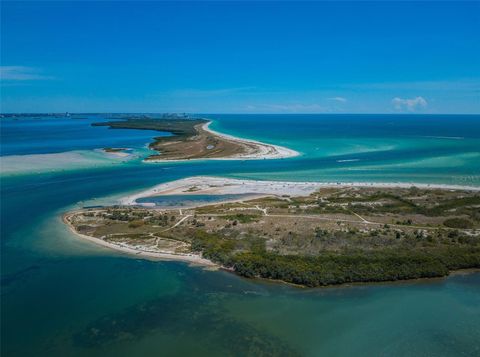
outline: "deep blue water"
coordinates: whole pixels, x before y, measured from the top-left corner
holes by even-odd
[[[262,178],[286,178],[300,180],[399,180],[438,183],[458,183],[479,184],[479,117],[393,117],[373,118],[368,131],[361,123],[370,121],[368,117],[338,117],[337,123],[332,116],[245,117],[213,115],[215,129],[289,146],[302,152],[303,156],[289,160],[223,161],[158,164],[143,164],[137,161],[115,166],[40,174],[34,173],[1,178],[1,356],[171,356],[280,355],[289,353],[304,356],[480,356],[480,274],[459,275],[441,280],[321,289],[300,289],[282,285],[242,279],[226,272],[210,272],[181,263],[145,261],[117,254],[77,240],[60,221],[61,212],[85,205],[113,202],[116,197],[161,183],[194,175],[215,175]],[[21,147],[40,138],[30,134],[17,142]],[[67,141],[60,123],[56,135]],[[464,139],[424,138],[424,136],[459,137]],[[352,157],[361,161],[338,162]],[[83,148],[97,147],[91,142]],[[417,125],[418,130],[407,127]]]
[[[19,155],[56,153],[75,150],[80,150],[110,147],[139,147],[144,146],[150,142],[152,137],[168,134],[147,130],[114,130],[105,126],[95,127],[91,126],[92,123],[107,121],[109,119],[96,115],[79,115],[74,117],[28,117],[1,119],[2,142],[1,149],[1,155]]]

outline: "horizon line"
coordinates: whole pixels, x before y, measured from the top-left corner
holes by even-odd
[[[433,115],[454,115],[475,116],[480,115],[480,113],[419,113],[405,112],[399,113],[383,112],[361,113],[326,113],[322,112],[316,113],[286,113],[282,112],[274,113],[253,113],[231,112],[212,112],[208,113],[196,112],[170,111],[148,112],[139,112],[121,111],[117,112],[109,111],[88,111],[76,112],[62,111],[40,112],[23,112],[20,111],[16,112],[0,112],[0,115],[30,114],[31,115],[49,115],[68,114],[72,115],[93,114],[163,114],[178,114],[203,115],[340,115],[397,115],[401,116],[412,115],[420,116]]]

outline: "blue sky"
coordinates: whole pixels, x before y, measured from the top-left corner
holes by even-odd
[[[209,2],[28,2],[1,2],[1,112],[158,112],[173,111],[205,113],[480,113],[480,2]]]

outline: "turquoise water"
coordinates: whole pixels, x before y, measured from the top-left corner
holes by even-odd
[[[63,211],[86,205],[113,203],[116,198],[164,182],[194,175],[220,175],[233,177],[282,178],[301,180],[343,180],[414,181],[479,185],[480,116],[383,117],[281,116],[214,116],[214,129],[291,147],[302,152],[302,156],[288,160],[224,161],[171,164],[143,164],[140,159],[109,167],[88,168],[49,173],[32,173],[1,177],[1,272],[2,356],[162,356],[289,355],[314,356],[480,356],[480,274],[456,275],[442,280],[320,289],[300,289],[285,285],[241,279],[229,273],[207,271],[180,263],[147,261],[121,255],[79,240],[68,231],[59,218]],[[19,146],[26,147],[30,136],[19,138]],[[44,143],[47,153],[58,152]],[[60,123],[57,135],[65,138]],[[85,145],[84,150],[97,147]]]
[[[290,180],[347,181],[417,182],[471,185],[480,186],[480,116],[436,115],[265,115],[259,116],[230,115],[226,116],[213,116],[217,121],[213,123],[212,128],[239,136],[271,142],[291,148],[301,152],[303,156],[284,162],[276,162],[268,165],[266,169],[259,173],[256,169],[245,168],[241,174],[248,177]]]

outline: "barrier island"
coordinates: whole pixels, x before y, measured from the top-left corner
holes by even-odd
[[[114,249],[141,256],[180,260],[227,269],[247,278],[266,278],[311,287],[360,282],[376,282],[441,277],[459,269],[480,268],[480,195],[477,188],[466,189],[437,187],[378,184],[337,184],[269,182],[200,177],[163,184],[137,195],[126,197],[119,206],[94,208],[67,213],[64,218],[74,232],[85,238]],[[196,207],[163,208],[154,203],[138,203],[137,199],[148,197],[157,199],[169,195],[183,195],[229,194],[234,193],[252,194],[256,196]]]

